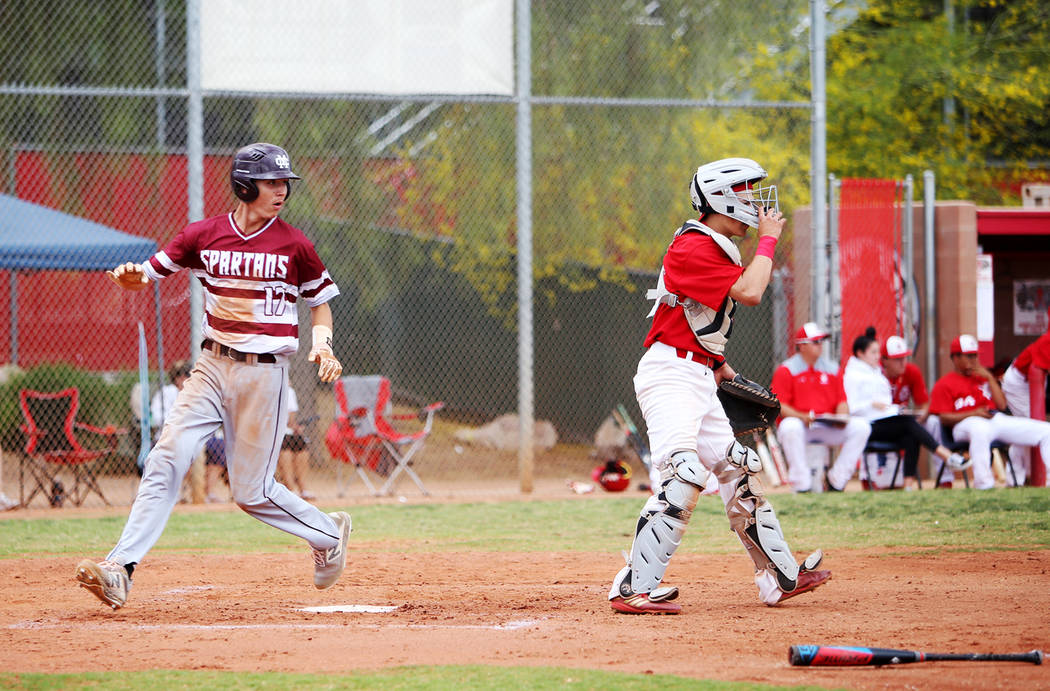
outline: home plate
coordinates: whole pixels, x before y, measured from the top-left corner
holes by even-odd
[[[388,613],[396,610],[398,606],[383,606],[373,605],[347,604],[345,605],[338,605],[309,607],[301,609],[300,611],[315,613]]]

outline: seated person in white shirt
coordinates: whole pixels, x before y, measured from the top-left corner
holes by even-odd
[[[150,426],[156,433],[161,429],[168,414],[173,409],[177,395],[190,375],[192,367],[189,362],[180,359],[171,366],[168,373],[169,383],[156,392],[152,398],[150,408]]]
[[[909,463],[917,464],[920,444],[947,462],[950,468],[959,469],[965,465],[964,458],[938,443],[913,415],[899,415],[899,406],[893,403],[890,383],[881,369],[881,349],[875,335],[875,327],[869,327],[864,334],[856,338],[852,347],[852,354],[843,372],[843,384],[851,414],[865,418],[871,423],[871,432],[868,440],[899,443],[905,454],[905,466]]]

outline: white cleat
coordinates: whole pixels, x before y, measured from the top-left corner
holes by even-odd
[[[94,562],[89,559],[84,559],[77,565],[76,578],[80,586],[88,590],[100,600],[115,610],[125,605],[131,586],[131,581],[124,566],[111,561]]]
[[[322,590],[330,587],[336,583],[345,567],[347,555],[347,545],[352,526],[351,518],[347,512],[334,512],[328,515],[336,522],[340,535],[338,545],[326,550],[313,549],[313,555],[315,564],[314,581],[315,587]]]

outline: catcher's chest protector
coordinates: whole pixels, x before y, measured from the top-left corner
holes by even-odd
[[[735,301],[727,295],[717,311],[690,298],[679,296],[667,290],[664,278],[664,270],[661,269],[656,288],[647,291],[646,297],[656,301],[648,316],[653,318],[660,303],[672,306],[681,305],[686,319],[698,342],[704,349],[716,355],[723,355],[732,327],[732,320],[737,306]],[[738,266],[742,265],[739,249],[730,239],[698,222],[689,220],[675,234],[676,238],[684,232],[700,232],[710,237],[734,264]]]

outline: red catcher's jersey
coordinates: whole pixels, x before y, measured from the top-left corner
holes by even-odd
[[[664,257],[663,264],[665,286],[668,291],[677,295],[691,298],[715,310],[719,309],[743,271],[742,267],[733,262],[712,238],[701,232],[684,232],[673,239]],[[712,357],[719,357],[700,346],[687,321],[681,305],[660,304],[644,343],[645,348],[657,341],[676,348],[702,353]]]

